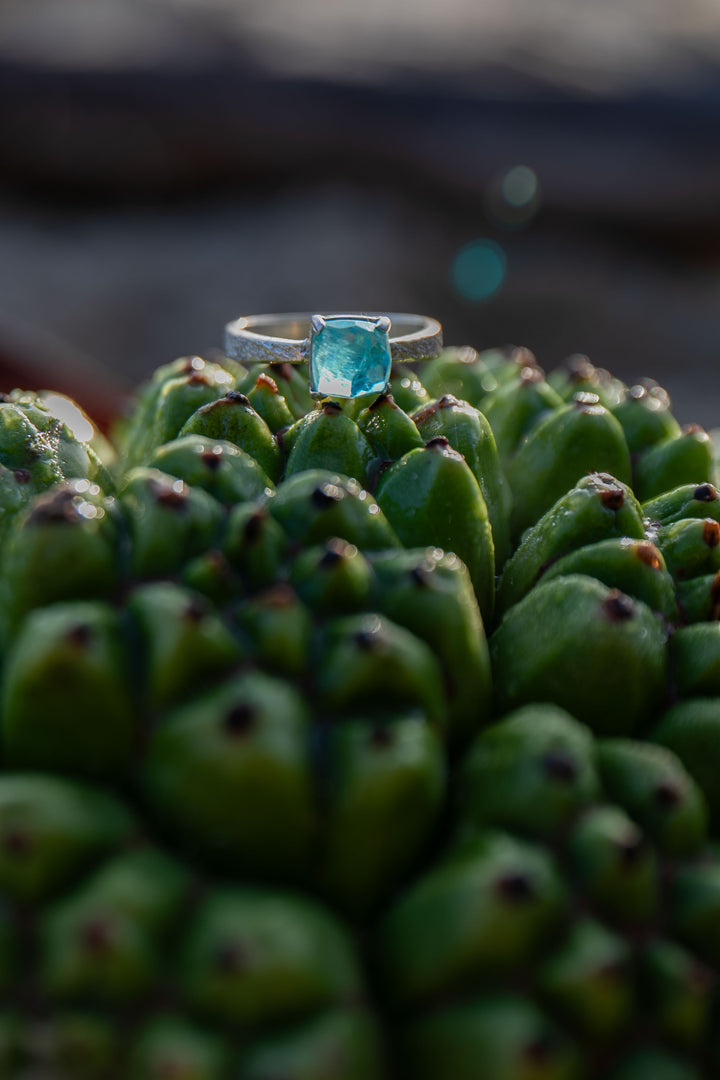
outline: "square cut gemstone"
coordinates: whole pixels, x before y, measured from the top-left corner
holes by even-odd
[[[341,316],[325,316],[322,328],[312,332],[310,354],[310,392],[332,397],[353,398],[372,393],[382,393],[387,387],[391,370],[391,356],[388,332],[377,325],[377,320],[369,317]]]

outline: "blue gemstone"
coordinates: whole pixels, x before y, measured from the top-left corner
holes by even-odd
[[[345,316],[324,316],[324,326],[312,333],[310,356],[310,392],[330,397],[353,398],[372,393],[383,393],[390,379],[391,359],[388,331],[378,326],[376,318]]]

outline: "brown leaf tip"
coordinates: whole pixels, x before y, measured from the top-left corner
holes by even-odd
[[[657,804],[665,809],[671,809],[677,806],[682,800],[682,794],[677,785],[670,780],[663,780],[656,786],[654,794]]]
[[[635,604],[631,598],[618,590],[612,590],[603,602],[602,609],[604,616],[611,622],[622,622],[632,618],[636,613],[636,609]]]
[[[278,394],[279,390],[276,381],[266,373],[261,373],[257,378],[255,386],[258,389],[264,389],[274,394]]]
[[[241,702],[231,707],[225,715],[223,723],[223,728],[226,733],[233,737],[243,736],[249,733],[252,729],[255,723],[257,715],[255,707],[246,702]]]
[[[399,409],[391,393],[389,391],[381,394],[368,406],[368,410],[372,412],[384,407],[390,408],[394,410]]]
[[[620,839],[616,842],[616,847],[622,862],[628,868],[637,864],[645,849],[645,842],[641,832],[637,831],[629,832],[624,838]]]
[[[527,874],[518,871],[508,873],[499,878],[496,883],[497,892],[502,899],[514,903],[522,903],[533,899],[536,894],[535,886]]]
[[[708,547],[713,548],[717,547],[720,542],[720,523],[712,519],[706,519],[703,526],[703,541]]]
[[[354,636],[354,641],[358,648],[366,652],[374,652],[383,646],[383,640],[379,629],[364,629],[357,632]]]
[[[264,511],[258,510],[249,517],[244,526],[243,533],[245,540],[251,543],[256,542],[262,534],[264,522],[267,516]]]
[[[156,503],[161,506],[173,510],[184,510],[187,503],[187,490],[185,484],[181,481],[177,481],[170,487],[163,484],[153,483],[151,486],[151,493]]]
[[[708,502],[716,501],[719,498],[718,493],[714,486],[710,483],[705,483],[697,486],[693,493],[693,499],[697,501]]]
[[[385,749],[391,746],[393,741],[393,736],[389,726],[377,725],[371,730],[370,741],[372,746],[378,749]]]
[[[210,383],[206,375],[201,371],[194,371],[187,376],[186,382],[188,386],[210,386]]]
[[[226,401],[252,408],[249,398],[244,394],[236,390],[229,390],[225,393],[224,400]]]
[[[83,623],[78,623],[68,629],[65,636],[66,640],[73,645],[79,648],[83,648],[90,644],[92,637],[92,632],[90,627]]]
[[[203,451],[200,455],[201,460],[204,466],[214,472],[221,464],[223,451],[221,446],[216,448]]]
[[[327,509],[342,501],[343,497],[343,491],[336,485],[327,482],[313,489],[311,497],[312,504],[319,509]]]
[[[438,412],[439,402],[432,402],[417,412],[413,416],[413,420],[416,426],[420,426],[433,417]]]
[[[600,492],[600,498],[604,507],[615,512],[620,510],[624,504],[625,498],[625,492],[620,488],[609,488]]]
[[[465,461],[464,456],[452,447],[447,437],[440,435],[429,440],[425,445],[425,449],[456,461]]]
[[[248,959],[247,951],[243,944],[239,942],[229,941],[222,944],[217,950],[215,954],[215,965],[216,969],[225,974],[232,975],[239,973],[247,967]]]
[[[636,556],[646,565],[652,569],[658,571],[662,569],[662,563],[660,555],[656,547],[651,542],[640,542],[634,548]]]
[[[47,523],[69,524],[78,523],[82,520],[76,505],[76,494],[71,488],[61,487],[41,497],[32,508],[27,519],[27,524],[42,526]]]
[[[576,764],[571,757],[561,750],[550,750],[542,757],[542,765],[545,772],[551,779],[565,783],[570,783],[577,777],[577,768]]]
[[[351,558],[357,554],[357,548],[343,539],[335,537],[326,542],[324,551],[319,562],[319,566],[326,569],[335,566],[346,559]]]
[[[82,945],[86,952],[93,955],[103,955],[108,953],[112,950],[114,943],[114,935],[112,926],[106,919],[98,918],[90,921],[81,927],[80,933]]]

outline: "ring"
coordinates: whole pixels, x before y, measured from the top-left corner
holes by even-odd
[[[407,314],[372,315],[357,313],[317,315],[299,313],[247,316],[236,319],[226,326],[225,347],[228,356],[245,363],[309,363],[310,393],[316,397],[353,398],[372,393],[384,393],[389,383],[392,363],[428,359],[438,356],[442,349],[442,328],[438,321],[430,317]],[[394,337],[389,336],[392,327]]]

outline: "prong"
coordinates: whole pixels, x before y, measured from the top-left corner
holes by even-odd
[[[326,325],[326,321],[323,316],[318,314],[311,315],[311,323],[314,333],[319,333]]]
[[[377,328],[386,333],[389,332],[391,325],[391,319],[387,316],[379,316],[376,323]]]

